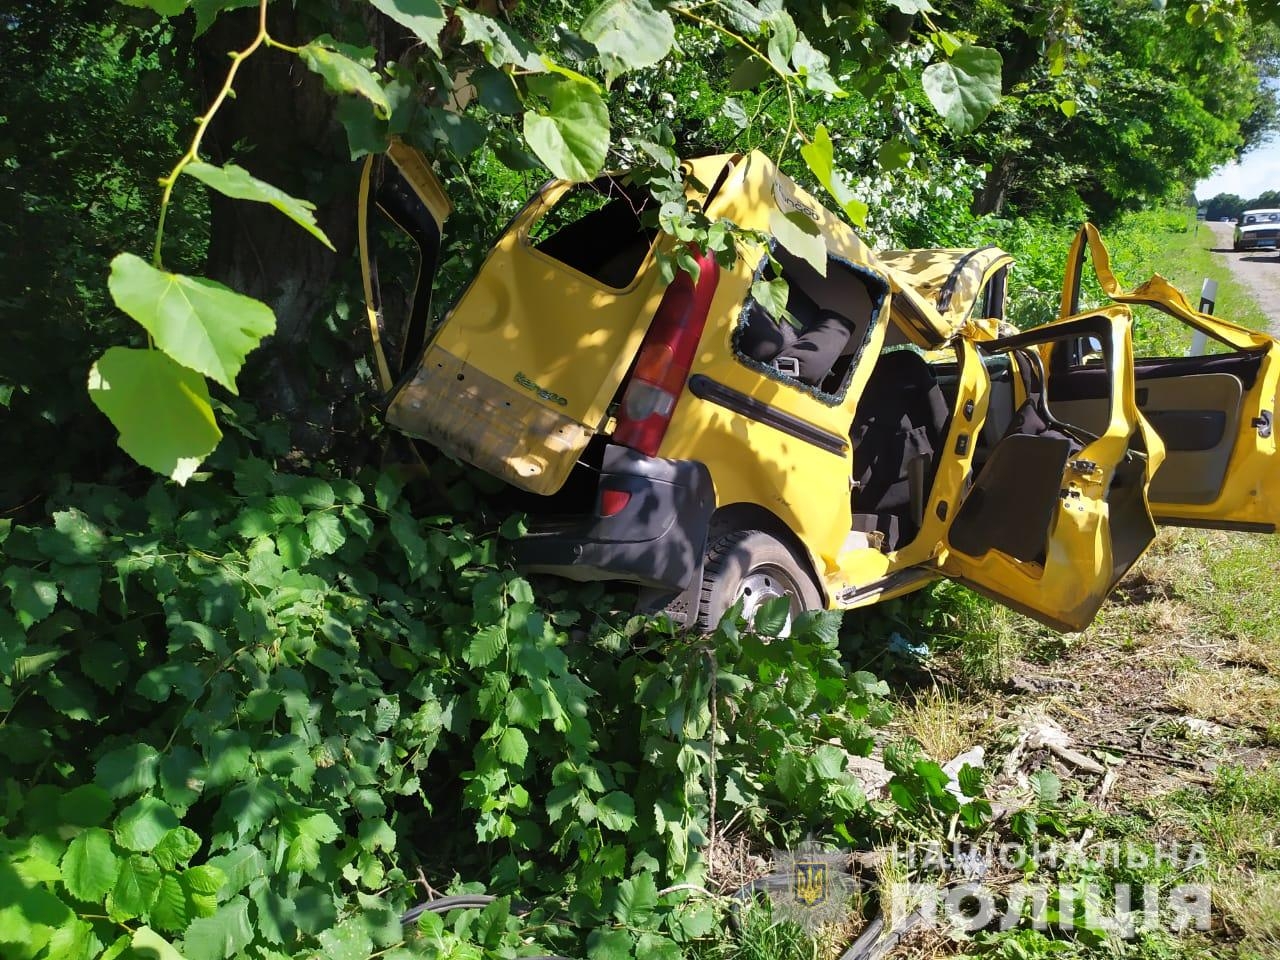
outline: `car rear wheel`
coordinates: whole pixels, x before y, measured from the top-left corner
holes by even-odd
[[[773,598],[784,596],[790,599],[790,617],[782,635],[789,633],[790,621],[802,611],[823,607],[822,598],[802,559],[793,548],[770,534],[757,530],[746,530],[723,534],[709,543],[704,564],[701,602],[699,606],[698,629],[707,632],[713,631],[726,611],[739,600],[743,600],[743,617],[750,623],[763,604]]]

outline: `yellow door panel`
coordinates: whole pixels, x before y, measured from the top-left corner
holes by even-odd
[[[985,353],[1013,352],[1021,368],[1035,368],[1035,349],[1075,338],[1092,337],[1103,347],[1110,399],[1102,431],[1095,435],[1054,417],[1045,398],[1044,380],[1036,375],[1010,427],[991,452],[951,522],[941,567],[948,575],[1058,629],[1079,630],[1088,625],[1116,582],[1144,552],[1155,533],[1145,496],[1152,460],[1158,463],[1164,453],[1158,441],[1143,430],[1135,399],[1128,311],[1114,308],[978,346]]]

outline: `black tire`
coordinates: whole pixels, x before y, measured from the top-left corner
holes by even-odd
[[[803,611],[823,608],[822,596],[808,571],[807,564],[793,547],[770,534],[759,530],[740,530],[714,537],[707,548],[704,564],[701,599],[697,624],[699,631],[712,632],[725,613],[740,597],[744,595],[744,613],[750,614],[759,603],[771,597],[785,595],[791,598],[792,617]]]

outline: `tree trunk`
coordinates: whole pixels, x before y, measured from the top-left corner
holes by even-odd
[[[1002,209],[1016,169],[1016,163],[1012,154],[1006,154],[992,166],[986,177],[984,184],[973,203],[973,213],[977,216],[1000,213]]]
[[[337,320],[341,336],[336,354],[322,369],[312,347],[328,334],[322,323],[332,315],[341,286],[354,278],[346,269],[356,240],[355,218],[358,166],[351,162],[344,131],[335,118],[336,100],[294,54],[263,47],[245,62],[236,80],[236,96],[225,103],[210,129],[204,152],[216,163],[233,161],[268,183],[316,204],[316,220],[337,248],[332,252],[270,205],[230,199],[211,191],[210,242],[206,271],[212,278],[269,304],[277,315],[277,332],[251,354],[239,382],[242,393],[264,417],[279,413],[289,419],[294,450],[312,457],[333,452],[337,435],[345,433],[358,443],[361,418],[352,397],[363,389],[354,365],[369,344],[361,310],[351,310],[345,324]],[[207,103],[223,84],[229,64],[228,52],[246,47],[257,29],[257,10],[224,12],[197,44],[198,65]],[[309,41],[321,29],[303,19],[291,4],[272,4],[268,11],[271,36],[293,46]]]

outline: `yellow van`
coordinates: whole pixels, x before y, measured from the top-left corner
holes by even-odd
[[[1056,628],[1075,631],[1089,624],[1115,583],[1144,554],[1160,522],[1275,533],[1280,516],[1280,471],[1273,425],[1280,379],[1280,348],[1272,338],[1202,314],[1159,276],[1128,293],[1118,287],[1095,229],[1084,227],[1072,249],[1060,320],[1031,331],[1000,336],[1010,257],[996,248],[872,252],[841,219],[786,177],[763,153],[704,157],[684,163],[689,195],[713,221],[722,217],[771,238],[778,216],[807,217],[822,240],[826,264],[800,260],[780,246],[749,248],[728,269],[694,251],[700,270],[664,283],[656,257],[675,243],[649,226],[646,195],[620,174],[581,184],[550,182],[533,197],[498,239],[467,289],[422,344],[404,347],[401,376],[382,360],[390,425],[540,498],[516,558],[527,571],[637,584],[644,603],[696,629],[708,629],[739,599],[747,616],[769,597],[789,596],[792,610],[863,607],[948,576]],[[421,301],[428,294],[449,203],[422,156],[399,143],[366,177],[360,234],[368,263],[368,209],[380,206],[423,250]],[[1162,309],[1219,346],[1212,356],[1134,359],[1131,332],[1133,305]],[[753,296],[753,283],[772,278],[771,254],[789,285],[786,322],[775,322]],[[1111,304],[1079,311],[1080,278],[1088,253]],[[381,322],[376,284],[366,269],[375,339]]]

